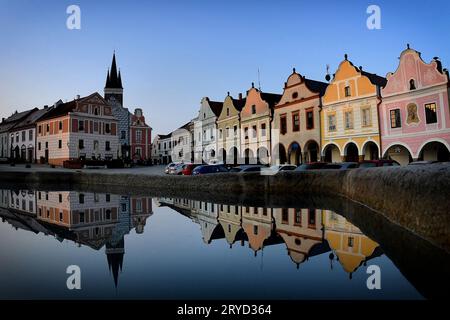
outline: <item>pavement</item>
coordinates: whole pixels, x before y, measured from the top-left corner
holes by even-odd
[[[165,175],[164,171],[165,167],[164,165],[148,166],[139,166],[131,168],[109,169],[69,169],[58,167],[52,168],[48,165],[34,164],[31,165],[31,168],[26,168],[25,164],[16,164],[15,166],[11,166],[8,164],[0,164],[0,173],[3,172],[80,172],[78,171],[89,173],[116,174],[128,174],[151,175]],[[0,176],[1,179],[1,173]]]

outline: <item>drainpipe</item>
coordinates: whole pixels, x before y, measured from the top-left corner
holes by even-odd
[[[383,150],[382,146],[381,129],[381,125],[380,118],[381,120],[380,113],[380,106],[382,102],[381,93],[381,87],[378,87],[377,106],[378,127],[379,137],[379,159],[382,159],[383,157],[382,150]]]

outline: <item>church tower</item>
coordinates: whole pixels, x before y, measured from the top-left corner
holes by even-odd
[[[120,104],[120,106],[123,106],[123,89],[120,70],[118,72],[117,70],[115,53],[114,51],[111,67],[109,71],[108,69],[107,75],[106,82],[104,90],[104,97],[108,102],[112,102],[114,100]]]

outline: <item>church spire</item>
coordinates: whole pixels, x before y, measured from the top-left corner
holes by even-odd
[[[110,71],[108,67],[106,82],[105,84],[105,88],[108,88],[110,85]]]
[[[118,71],[116,60],[115,51],[114,51],[112,59],[111,67],[108,71],[104,91],[104,96],[107,101],[111,101],[115,100],[117,102],[123,107],[123,89],[120,70]]]
[[[121,73],[119,68],[118,77],[118,84],[119,88],[124,88],[122,86]]]

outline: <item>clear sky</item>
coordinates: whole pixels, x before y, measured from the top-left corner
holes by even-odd
[[[156,133],[168,133],[196,116],[201,98],[205,96],[222,102],[229,90],[234,97],[250,88],[252,81],[258,83],[258,67],[263,91],[281,93],[283,85],[293,68],[309,78],[323,81],[328,63],[333,74],[346,52],[355,66],[363,66],[364,70],[382,75],[397,68],[399,54],[409,42],[428,63],[434,56],[440,57],[445,67],[450,67],[450,23],[450,1],[416,1],[348,0],[342,1],[224,0],[120,1],[108,0],[72,1],[59,0],[49,1],[0,0],[0,117],[7,117],[14,111],[54,104],[57,100],[71,100],[78,94],[83,96],[96,91],[103,93],[107,69],[110,65],[113,51],[116,50],[118,66],[122,73],[125,107],[142,107],[148,121]],[[67,8],[71,3],[81,7],[81,30],[70,30],[66,28]],[[373,3],[381,8],[381,30],[370,30],[366,27],[367,7]]]

